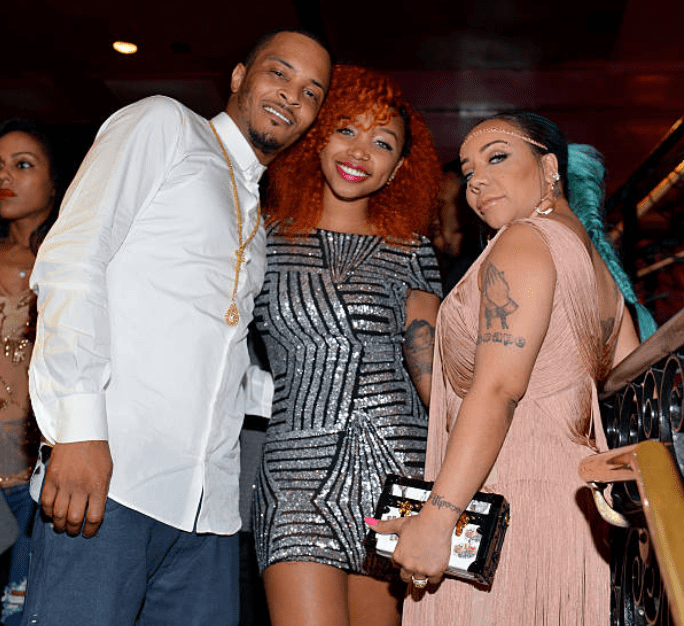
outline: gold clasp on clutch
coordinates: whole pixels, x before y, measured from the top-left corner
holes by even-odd
[[[401,517],[405,517],[410,515],[414,513],[418,513],[422,507],[423,502],[412,502],[408,500],[403,500],[398,503],[398,507],[399,513]]]
[[[462,534],[465,527],[469,522],[470,524],[470,519],[466,513],[462,513],[457,522],[454,531],[457,536],[459,536]]]

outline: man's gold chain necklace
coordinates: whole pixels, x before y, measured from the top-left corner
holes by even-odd
[[[239,311],[236,302],[236,296],[241,266],[245,261],[244,253],[247,246],[257,233],[261,217],[261,209],[259,200],[257,203],[257,216],[255,225],[253,230],[247,239],[243,243],[242,236],[242,218],[236,183],[232,164],[228,154],[213,123],[210,119],[208,122],[218,142],[229,169],[237,219],[238,247],[235,252],[236,258],[236,266],[232,294],[231,299],[231,303],[224,316],[226,323],[231,326],[236,326],[239,322]]]

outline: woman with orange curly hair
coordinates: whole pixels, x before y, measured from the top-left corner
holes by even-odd
[[[256,301],[255,320],[264,340],[275,380],[275,395],[255,497],[255,536],[273,626],[387,626],[399,624],[404,588],[387,560],[374,558],[366,546],[364,516],[372,515],[387,473],[418,477],[423,473],[436,314],[441,294],[440,277],[434,251],[424,235],[430,224],[442,171],[428,129],[402,96],[399,87],[386,76],[360,67],[336,66],[327,100],[309,134],[275,162],[269,171],[270,188],[267,269],[263,290]]]

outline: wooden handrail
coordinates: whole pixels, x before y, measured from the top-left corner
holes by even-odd
[[[602,400],[623,388],[656,362],[684,345],[684,310],[683,308],[654,333],[650,338],[640,345],[612,370],[602,386],[600,397]]]
[[[666,446],[659,442],[650,440],[587,457],[580,463],[579,472],[582,479],[588,483],[616,482],[630,480],[636,481],[650,535],[670,604],[671,610],[677,626],[684,626],[684,533],[682,529],[684,522],[684,490],[678,466]]]

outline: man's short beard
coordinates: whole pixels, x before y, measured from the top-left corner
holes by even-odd
[[[258,131],[250,126],[248,129],[249,136],[252,146],[264,154],[270,154],[278,151],[282,148],[283,144],[275,139],[267,133]]]

